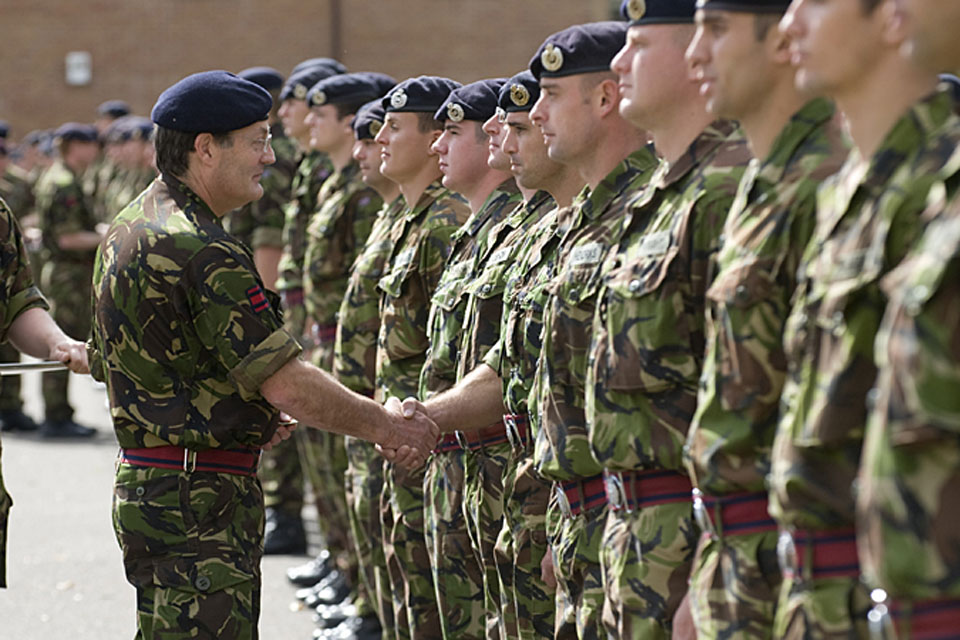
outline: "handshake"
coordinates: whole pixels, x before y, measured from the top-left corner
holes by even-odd
[[[411,396],[402,401],[395,397],[390,397],[384,405],[384,410],[391,424],[387,437],[377,443],[377,449],[387,460],[408,470],[414,470],[422,467],[440,439],[441,433],[437,424],[428,414],[427,407]]]

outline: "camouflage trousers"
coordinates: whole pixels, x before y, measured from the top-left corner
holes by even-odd
[[[867,615],[872,605],[868,589],[856,578],[821,578],[816,580],[785,576],[781,586],[774,622],[774,638],[788,640],[851,640],[868,637]]]
[[[515,455],[507,464],[502,478],[504,521],[495,546],[495,554],[498,560],[498,580],[501,596],[501,638],[516,637],[527,640],[551,637],[554,632],[556,609],[554,594],[549,593],[541,578],[541,561],[549,550],[546,527],[547,508],[552,492],[552,485],[536,471],[532,458],[526,452]],[[507,625],[511,619],[516,621],[517,627],[515,637]]]
[[[357,577],[357,563],[353,544],[349,536],[349,522],[344,479],[347,467],[347,458],[344,442],[344,436],[313,428],[301,427],[296,432],[296,440],[305,477],[310,482],[318,514],[318,527],[327,547],[339,565],[352,579]]]
[[[498,557],[496,553],[496,541],[503,527],[503,479],[504,469],[513,457],[511,445],[507,443],[483,447],[465,458],[466,479],[463,506],[467,529],[474,552],[477,556],[482,570],[483,607],[485,612],[485,635],[488,640],[517,637],[515,608],[501,606],[504,599],[500,588],[498,566],[506,563],[507,557]]]
[[[606,595],[603,614],[603,624],[610,637],[637,639],[670,639],[673,617],[687,591],[687,583],[699,535],[690,501],[657,505],[633,511],[609,511],[603,536],[602,558],[604,591]]]
[[[22,409],[21,386],[21,376],[4,376],[0,378],[0,411],[17,411]],[[20,362],[21,356],[19,351],[8,342],[5,342],[0,345],[0,363],[15,363]]]
[[[560,640],[576,638],[580,640],[598,640],[602,635],[601,617],[604,603],[603,579],[600,558],[601,545],[603,540],[606,505],[586,511],[569,518],[563,514],[556,499],[552,499],[547,512],[547,530],[557,586],[556,599],[556,614],[554,638]]]
[[[690,578],[690,609],[696,626],[698,638],[739,640],[768,639],[772,637],[775,609],[782,577],[777,559],[777,531],[717,537],[706,534],[701,535]]]
[[[434,453],[427,464],[423,488],[425,501],[424,506],[425,537],[440,616],[440,625],[444,639],[479,640],[484,637],[485,614],[483,596],[483,576],[479,559],[472,546],[464,513],[464,481],[465,461],[473,455],[459,448],[451,451]]]
[[[45,264],[42,276],[42,289],[51,302],[51,315],[67,335],[79,340],[86,340],[90,334],[92,283],[92,264],[73,262],[51,262]],[[68,388],[69,374],[66,370],[42,374],[42,387],[46,420],[70,420],[74,414],[68,400]]]
[[[424,535],[424,499],[423,486],[425,471],[406,472],[390,464],[384,464],[384,489],[381,512],[384,540],[384,549],[391,586],[397,640],[441,639],[442,635],[431,568]]]
[[[121,463],[117,470],[113,502],[114,529],[123,554],[123,561],[127,579],[137,590],[137,638],[257,639],[260,608],[261,578],[260,567],[264,526],[263,498],[259,480],[237,475],[136,467]]]
[[[352,537],[359,566],[360,581],[364,588],[358,607],[360,615],[372,610],[379,617],[385,638],[394,637],[393,607],[383,548],[383,537],[379,506],[383,485],[383,459],[372,444],[349,436],[344,439],[348,462],[346,474],[346,497]]]
[[[303,485],[304,479],[296,439],[283,442],[262,454],[259,473],[264,489],[265,506],[298,517],[303,507],[304,493]]]
[[[12,499],[5,489],[2,473],[2,443],[0,443],[0,588],[7,588],[6,575],[6,544],[9,512],[13,504]]]

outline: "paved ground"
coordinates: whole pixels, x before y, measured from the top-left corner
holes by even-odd
[[[51,442],[24,434],[3,434],[3,478],[14,501],[9,527],[7,579],[10,588],[0,591],[0,640],[105,640],[134,638],[134,589],[126,582],[110,519],[111,488],[117,448],[105,407],[105,392],[95,387],[87,377],[71,376],[71,395],[78,410],[77,421],[100,429],[98,437],[88,442]],[[292,611],[293,590],[284,577],[285,568],[304,562],[307,558],[269,555],[263,563],[264,591],[260,628],[262,640],[309,640],[314,627],[309,611]],[[38,418],[41,410],[38,376],[26,379],[27,412]]]

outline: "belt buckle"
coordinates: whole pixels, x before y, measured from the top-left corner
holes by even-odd
[[[193,473],[196,469],[197,452],[184,448],[184,453],[183,470],[188,473]]]
[[[873,640],[896,640],[897,636],[889,610],[887,593],[882,589],[877,588],[872,590],[870,595],[871,599],[874,604],[867,616],[868,620],[868,626],[870,635]]]
[[[781,571],[785,577],[789,577],[794,579],[798,579],[800,575],[798,569],[798,556],[795,542],[790,531],[782,530],[779,535],[777,545],[777,556]]]
[[[700,527],[702,531],[708,534],[713,539],[717,538],[716,530],[707,512],[707,507],[703,500],[703,493],[697,488],[693,488],[692,493],[693,511],[695,520]]]
[[[622,478],[620,474],[615,472],[605,472],[605,489],[608,500],[615,510],[622,510],[631,511],[628,507]]]
[[[515,417],[511,414],[503,415],[503,420],[507,437],[513,449],[517,451],[520,447],[520,439]]]
[[[555,491],[557,495],[558,504],[562,513],[566,518],[571,519],[573,518],[572,509],[563,487],[562,483],[555,483]]]

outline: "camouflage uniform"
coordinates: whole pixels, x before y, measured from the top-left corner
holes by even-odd
[[[0,198],[4,199],[18,221],[32,213],[34,206],[33,184],[28,174],[16,165],[10,165],[5,173],[0,176]],[[5,376],[0,379],[0,412],[15,411],[21,411],[23,404],[21,396],[21,376]],[[20,361],[20,352],[9,343],[1,343],[0,348],[0,363],[12,363]]]
[[[274,434],[280,415],[258,392],[262,383],[301,352],[298,343],[283,329],[279,314],[264,291],[248,249],[225,232],[209,208],[181,182],[163,175],[138,199],[116,217],[98,255],[94,284],[96,327],[91,371],[107,381],[111,417],[120,447],[124,450],[171,445],[194,451],[217,450],[255,451]],[[114,527],[122,550],[127,578],[138,590],[138,636],[257,638],[264,517],[262,492],[256,476],[145,466],[124,462],[118,465],[113,507]]]
[[[601,266],[606,255],[618,241],[627,202],[645,187],[658,161],[651,148],[641,148],[620,162],[594,189],[585,188],[573,203],[573,222],[560,243],[557,272],[547,289],[549,296],[544,306],[542,350],[534,376],[534,383],[528,403],[535,437],[533,461],[541,475],[552,481],[558,496],[570,497],[570,505],[555,500],[547,514],[547,527],[557,582],[557,629],[575,628],[578,638],[600,638],[603,595],[599,554],[606,499],[592,503],[587,495],[590,478],[599,478],[603,469],[591,456],[586,436],[583,393],[594,300],[601,283]]]
[[[47,309],[46,302],[34,284],[21,232],[15,217],[4,201],[0,198],[0,265],[4,265],[0,277],[3,285],[0,291],[0,307],[4,311],[0,323],[0,339],[6,340],[8,331],[13,322],[22,312],[35,307]],[[2,464],[0,464],[0,587],[6,587],[6,541],[8,514],[13,502],[4,486],[2,475]],[[0,445],[0,455],[2,455],[2,445]]]
[[[776,637],[846,637],[865,634],[868,594],[860,581],[854,541],[854,498],[852,489],[860,459],[866,420],[868,392],[876,379],[873,345],[886,301],[878,280],[898,264],[921,233],[921,215],[930,185],[952,148],[944,149],[940,128],[953,123],[951,98],[940,92],[916,104],[894,126],[868,162],[854,149],[841,171],[823,185],[818,195],[818,219],[812,240],[801,262],[798,287],[784,336],[789,374],[783,392],[782,414],[773,445],[770,486],[770,513],[795,539],[830,541],[796,545],[791,554],[788,536],[782,539],[787,567],[777,608],[775,630]],[[810,563],[815,543],[818,553]]]
[[[538,638],[553,636],[555,632],[556,604],[541,580],[541,560],[547,551],[546,514],[552,486],[535,468],[528,426],[528,402],[538,357],[542,347],[543,311],[547,296],[546,288],[556,271],[557,247],[572,218],[572,208],[548,210],[552,199],[541,199],[537,214],[520,223],[515,234],[488,260],[487,269],[506,263],[506,271],[500,274],[483,275],[503,285],[500,339],[484,356],[484,362],[498,373],[504,386],[505,421],[513,432],[514,458],[503,475],[503,499],[504,525],[496,544],[498,563],[501,588],[506,595],[505,614],[516,616],[519,637]],[[508,632],[509,617],[504,620],[503,631]]]
[[[884,604],[893,613],[899,638],[931,637],[955,631],[960,599],[955,553],[959,531],[952,519],[949,497],[957,487],[960,464],[956,392],[960,378],[960,352],[955,335],[960,277],[960,201],[955,192],[960,171],[960,152],[955,151],[941,182],[934,187],[924,218],[933,217],[919,245],[880,285],[890,301],[875,343],[879,376],[877,400],[867,423],[857,499],[857,525],[864,579],[870,586],[882,588],[892,600]],[[960,129],[949,132],[955,149]],[[948,197],[954,201],[947,209]]]
[[[444,638],[482,638],[485,634],[484,574],[479,548],[469,534],[465,513],[464,488],[468,454],[450,433],[428,462],[424,482],[424,518],[426,523],[425,536],[439,608],[441,628]],[[451,238],[452,246],[442,275],[432,298],[427,324],[429,346],[420,376],[420,399],[425,400],[452,387],[456,383],[467,302],[467,286],[476,279],[478,257],[486,251],[490,231],[519,201],[519,192],[511,178],[492,192],[481,207]]]
[[[459,196],[447,190],[437,181],[428,186],[415,206],[406,208],[399,222],[391,231],[392,250],[385,275],[379,280],[381,325],[378,340],[376,375],[376,398],[382,401],[391,396],[402,398],[418,395],[420,371],[428,350],[427,321],[430,301],[438,286],[451,245],[452,234],[470,217],[469,205]],[[384,543],[392,589],[397,638],[438,638],[442,636],[433,581],[424,536],[424,470],[408,472],[389,464],[385,468],[385,484]]]
[[[371,397],[374,393],[376,348],[380,322],[377,283],[384,274],[386,262],[392,249],[391,231],[405,208],[402,196],[382,208],[375,222],[363,249],[352,268],[338,316],[338,325],[334,348],[333,373],[338,380],[353,391]],[[347,436],[345,442],[348,464],[346,472],[346,495],[350,525],[360,565],[360,576],[370,597],[377,596],[371,604],[376,608],[385,638],[395,637],[392,597],[383,546],[383,530],[380,519],[380,498],[383,488],[383,459],[372,444]]]
[[[307,349],[311,342],[306,335],[303,289],[303,269],[307,238],[306,231],[310,217],[317,208],[317,197],[321,186],[333,170],[326,155],[314,150],[302,155],[297,163],[297,169],[291,183],[291,199],[286,204],[282,235],[284,249],[279,263],[276,287],[283,301],[285,329]],[[307,465],[310,441],[322,443],[324,436],[320,431],[312,429],[298,429],[292,442],[282,444],[265,453],[261,470],[266,506],[299,518],[303,502],[303,469],[307,466],[322,466],[323,462],[313,465]],[[317,509],[321,515],[319,522],[322,533],[338,535],[329,528],[332,522],[322,515],[333,510],[323,495],[314,490]]]
[[[41,275],[41,287],[51,299],[53,318],[66,334],[78,339],[87,339],[90,329],[91,281],[95,250],[62,250],[57,243],[62,235],[84,231],[94,232],[97,223],[87,198],[83,193],[78,176],[61,161],[56,161],[43,175],[38,182],[36,192],[38,209],[47,259]],[[68,371],[43,374],[42,384],[46,418],[51,421],[70,420],[74,414],[68,400]]]
[[[332,371],[338,312],[345,293],[350,270],[370,232],[377,213],[382,206],[382,199],[361,180],[358,164],[352,163],[331,174],[322,185],[317,199],[318,209],[312,216],[307,228],[307,244],[304,256],[304,300],[307,322],[313,325],[314,347],[311,359],[314,364],[327,371]],[[328,511],[324,513],[326,540],[330,552],[340,556],[340,563],[350,577],[353,585],[358,586],[358,566],[349,527],[342,526],[348,522],[344,477],[348,465],[343,435],[322,431],[306,443],[302,450],[308,457],[307,473],[315,494],[323,496]]]
[[[781,336],[796,283],[796,269],[816,223],[816,187],[839,169],[849,150],[835,108],[826,99],[816,99],[797,111],[778,136],[765,160],[751,159],[728,216],[714,278],[707,292],[706,349],[696,413],[687,439],[687,468],[706,502],[695,501],[695,510],[709,504],[710,513],[699,516],[706,533],[700,538],[690,582],[690,603],[698,638],[770,638],[781,576],[776,557],[777,525],[767,514],[766,477],[786,369]]]
[[[291,201],[291,184],[297,169],[297,153],[295,143],[284,135],[282,125],[276,124],[271,127],[272,143],[276,158],[274,163],[265,168],[260,182],[263,189],[263,197],[227,214],[224,219],[224,228],[255,251],[261,247],[283,247],[284,207]]]
[[[686,583],[699,533],[693,519],[689,482],[683,469],[682,449],[694,412],[704,346],[704,310],[709,261],[719,245],[722,228],[750,154],[742,136],[732,123],[717,120],[702,131],[676,163],[661,162],[647,189],[630,204],[618,250],[607,259],[605,283],[598,297],[586,384],[586,417],[593,456],[605,469],[611,508],[606,524],[601,554],[606,598],[602,620],[608,634],[626,638],[669,638],[672,618],[687,589]]]
[[[103,220],[108,221],[142,192],[153,180],[157,174],[155,170],[148,168],[118,168],[112,176],[111,181],[103,186],[102,202],[104,207],[103,212]]]

